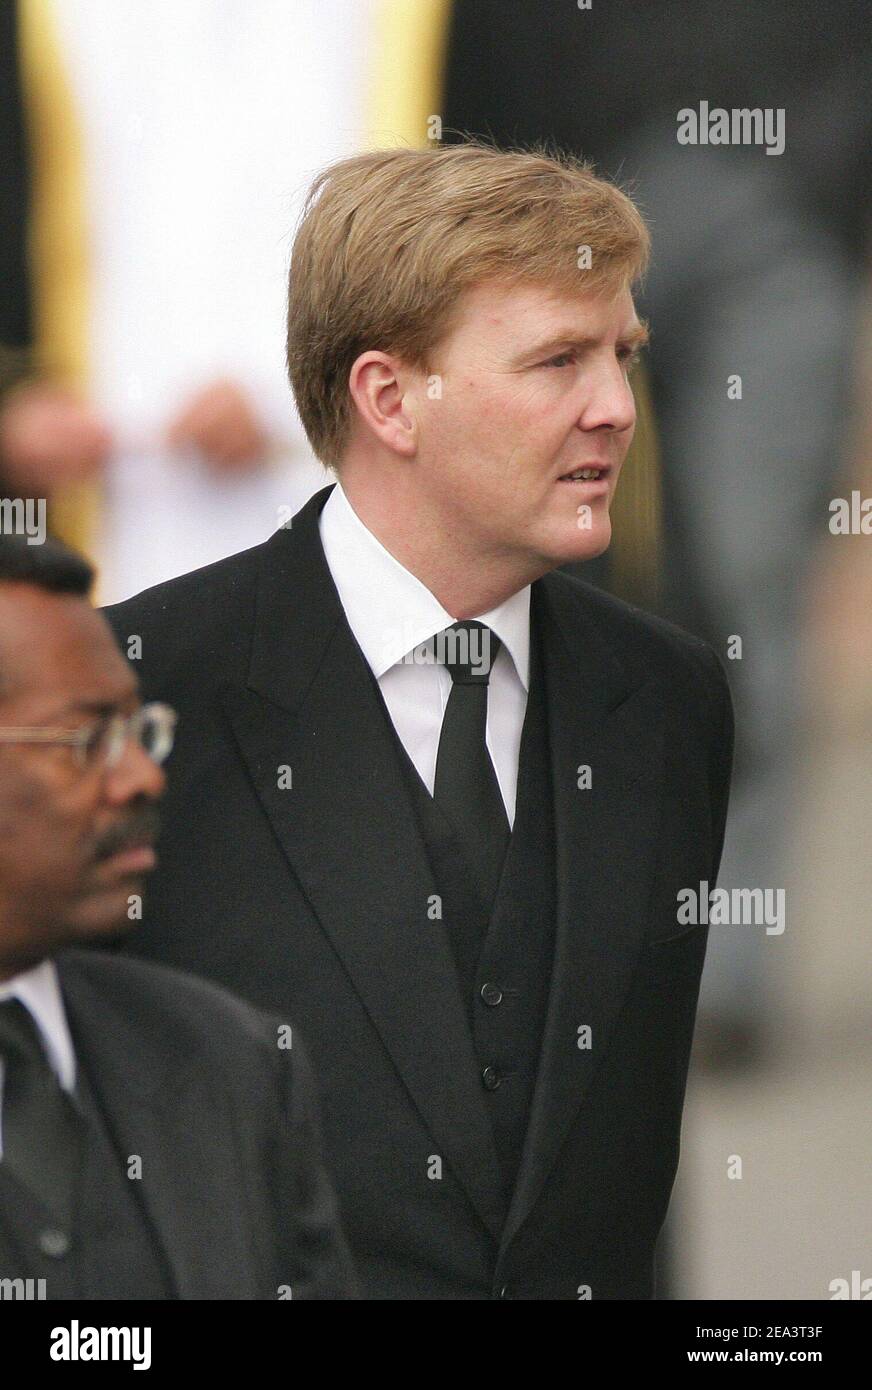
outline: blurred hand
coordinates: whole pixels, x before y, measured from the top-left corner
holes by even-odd
[[[9,392],[0,408],[0,467],[6,488],[20,496],[49,497],[59,485],[83,481],[101,472],[108,459],[113,444],[111,432],[92,407],[70,390],[52,384],[35,382],[18,386]]]
[[[221,380],[211,384],[196,394],[179,413],[167,429],[167,442],[174,448],[193,448],[217,471],[222,473],[250,471],[263,461],[267,444],[267,435],[259,421],[253,405],[244,389],[232,380]]]

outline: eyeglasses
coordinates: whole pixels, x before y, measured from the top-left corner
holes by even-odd
[[[155,764],[163,764],[172,749],[178,716],[169,705],[151,702],[129,716],[117,713],[106,716],[92,724],[76,730],[45,727],[0,728],[0,744],[34,744],[71,746],[81,769],[113,768],[119,763],[128,740],[134,740]]]

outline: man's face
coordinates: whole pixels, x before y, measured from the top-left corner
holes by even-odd
[[[26,968],[62,946],[80,944],[129,924],[129,898],[142,892],[145,875],[155,860],[151,847],[156,831],[154,804],[164,791],[164,774],[137,744],[129,740],[116,767],[80,766],[74,747],[0,744],[0,969],[7,974]],[[0,583],[0,727],[55,727],[75,731],[113,713],[131,714],[139,705],[136,683],[103,618],[82,598],[47,593],[25,584]]]
[[[434,357],[441,380],[441,398],[422,392],[417,413],[420,422],[419,483],[430,505],[453,519],[453,525],[480,558],[517,559],[520,567],[544,572],[560,564],[597,557],[608,545],[611,537],[609,509],[635,426],[635,405],[627,374],[644,336],[628,290],[612,298],[586,295],[571,298],[549,287],[488,282],[472,289],[460,303],[458,319]],[[571,475],[588,468],[602,470],[597,481],[574,480]]]

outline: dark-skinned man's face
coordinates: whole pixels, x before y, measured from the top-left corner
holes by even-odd
[[[27,968],[63,946],[89,943],[132,923],[130,898],[141,895],[148,870],[154,865],[155,805],[166,785],[162,771],[133,740],[128,740],[116,766],[80,765],[74,747],[0,744],[0,978]],[[102,617],[83,598],[45,592],[26,584],[0,582],[0,727],[82,729],[113,713],[131,714],[140,706],[136,681]]]

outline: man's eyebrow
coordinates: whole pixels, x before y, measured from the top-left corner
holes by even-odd
[[[91,700],[85,699],[69,701],[59,712],[59,717],[74,714],[89,714],[98,718],[108,716],[118,712],[125,705],[131,701],[138,699],[138,691],[132,687],[115,701],[100,699]]]
[[[647,323],[644,320],[634,324],[632,329],[620,339],[619,345],[632,347],[634,350],[638,350],[646,346],[650,339],[650,335]]]
[[[513,358],[513,366],[533,358],[540,359],[561,349],[570,349],[581,350],[596,345],[601,341],[598,337],[592,336],[578,338],[569,333],[554,335],[523,351]],[[646,345],[650,337],[647,325],[643,322],[638,322],[618,340],[617,347],[639,350]]]

